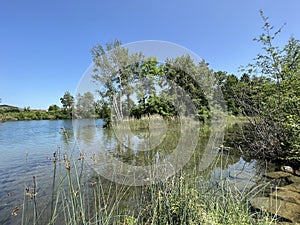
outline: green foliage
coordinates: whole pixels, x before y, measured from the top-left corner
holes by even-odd
[[[0,107],[0,121],[17,120],[44,120],[49,119],[47,120],[62,119],[72,119],[74,109],[74,118],[99,118],[99,115],[107,115],[107,112],[102,113],[101,103],[100,105],[95,102],[93,94],[89,92],[87,92],[82,95],[77,95],[77,101],[76,108],[74,105],[75,101],[73,96],[67,91],[60,99],[62,103],[63,107],[61,108],[55,104],[49,106],[48,111],[42,110],[31,110],[30,107],[26,107],[22,110],[16,107],[4,105]]]
[[[270,25],[268,17],[264,17],[262,10],[261,15],[264,23],[263,32],[259,37],[254,40],[262,44],[262,48],[265,53],[258,54],[253,64],[249,64],[248,68],[248,72],[252,74],[252,90],[248,92],[243,101],[243,109],[246,115],[254,116],[260,119],[253,123],[253,131],[254,139],[261,142],[258,146],[258,142],[254,142],[253,148],[259,147],[256,152],[264,152],[262,157],[272,156],[271,160],[281,160],[288,161],[293,164],[300,161],[300,134],[299,130],[300,106],[300,48],[299,41],[292,37],[287,44],[282,48],[273,45],[273,41],[281,31],[281,28],[274,32],[274,27]],[[262,146],[266,146],[266,151],[262,151]],[[273,154],[275,151],[277,154]]]
[[[71,119],[72,117],[72,112],[75,100],[73,96],[71,95],[69,91],[66,91],[63,96],[63,97],[60,98],[61,103],[63,107],[63,108],[60,114],[59,113],[59,118],[62,119]]]
[[[76,118],[86,118],[84,119],[90,118],[94,118],[95,116],[95,104],[94,95],[90,92],[85,92],[83,95],[79,94],[76,97],[76,106],[74,109],[73,114],[75,117]]]
[[[274,220],[266,215],[257,216],[253,214],[247,201],[247,198],[251,198],[251,195],[256,193],[244,193],[238,191],[226,181],[222,181],[218,187],[206,181],[202,181],[200,184],[193,178],[182,174],[175,177],[171,177],[163,182],[151,186],[144,192],[145,199],[148,195],[151,200],[147,205],[147,200],[144,206],[138,217],[138,224],[195,224],[232,224],[230,225],[241,224],[245,225],[252,224],[273,224]]]
[[[60,107],[55,104],[50,106],[49,105],[48,111],[52,111],[56,112],[60,110]]]
[[[74,101],[75,101],[73,96],[69,93],[71,92],[66,91],[63,96],[63,97],[60,98],[61,104],[62,104],[64,109],[69,109],[73,107],[74,103]]]
[[[139,118],[143,115],[150,114],[159,114],[165,117],[171,117],[180,114],[189,114],[193,107],[191,106],[186,106],[186,98],[189,97],[195,107],[197,117],[204,122],[210,117],[210,111],[208,101],[213,99],[213,94],[209,89],[213,84],[213,73],[204,61],[196,65],[190,56],[184,56],[166,60],[165,64],[158,62],[155,57],[144,58],[142,53],[129,54],[128,49],[122,47],[120,41],[116,41],[106,45],[106,49],[102,46],[97,46],[93,48],[92,52],[95,65],[93,77],[93,80],[101,86],[99,92],[102,103],[106,102],[117,120],[132,116]],[[137,102],[132,101],[132,94],[136,93]],[[157,93],[157,89],[168,90]],[[112,116],[105,115],[109,117],[106,121],[111,121]],[[175,112],[176,107],[180,112]]]
[[[131,108],[130,115],[138,119],[139,119],[144,115],[153,115],[157,114],[162,116],[166,118],[170,118],[176,116],[176,110],[174,106],[168,101],[160,97],[156,96],[151,96],[146,100],[141,101],[140,104],[136,106]]]
[[[15,112],[19,112],[20,110],[19,108],[12,106],[5,105],[1,105],[0,108],[0,113],[4,113]]]
[[[201,204],[201,200],[200,193],[186,182],[183,177],[178,177],[180,178],[170,179],[164,183],[157,187],[152,187],[154,191],[155,198],[153,198],[152,207],[152,211],[147,222],[154,224],[201,224],[205,219],[202,214],[204,212]]]
[[[210,115],[209,110],[208,100],[212,100],[212,93],[209,93],[210,90],[205,89],[212,87],[213,83],[213,72],[209,69],[207,64],[204,61],[200,62],[197,67],[194,62],[190,56],[182,56],[174,59],[167,60],[164,70],[164,74],[167,80],[174,82],[177,87],[180,87],[180,89],[174,89],[169,90],[169,94],[173,94],[176,101],[174,105],[179,105],[184,106],[186,102],[185,97],[186,95],[190,97],[197,111],[197,115],[200,120],[204,122],[208,119]],[[182,110],[190,110],[186,108]]]
[[[36,110],[21,110],[23,111],[5,112],[0,112],[1,120],[7,121],[8,120],[33,120],[50,119],[54,119],[50,113],[44,111]]]
[[[246,90],[245,90],[248,86],[246,75],[241,78],[240,80],[234,75],[228,75],[227,72],[219,71],[214,73],[215,77],[216,77],[216,81],[220,88],[221,88],[224,99],[226,103],[227,111],[234,115],[239,115],[241,112],[240,106],[236,98],[239,93],[245,93]]]
[[[128,116],[129,110],[131,106],[130,98],[129,97],[134,91],[132,84],[134,71],[139,62],[143,60],[143,55],[139,53],[130,54],[128,49],[121,47],[121,42],[117,40],[112,43],[107,43],[105,47],[100,45],[96,46],[92,49],[93,60],[95,65],[93,77],[94,81],[97,83],[103,84],[101,90],[98,90],[102,101],[107,102],[109,106],[113,109],[117,118],[121,120],[124,116]],[[124,104],[123,97],[124,96],[126,100],[126,104]]]
[[[101,113],[100,114],[100,118],[104,118],[103,119],[105,123],[104,127],[109,128],[107,127],[111,126],[112,121],[111,114],[111,110],[108,105],[109,104],[105,102],[102,107]]]

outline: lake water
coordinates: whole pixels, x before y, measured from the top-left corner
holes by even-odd
[[[73,125],[71,120],[53,120],[49,121],[16,121],[0,123],[0,224],[20,224],[23,204],[25,187],[32,185],[34,175],[36,177],[38,197],[41,198],[49,196],[51,188],[53,169],[53,161],[48,159],[53,157],[53,153],[59,149],[63,151],[69,143],[78,156],[79,151],[84,151],[87,156],[87,161],[94,170],[92,156],[95,151],[102,151],[104,157],[108,153],[122,162],[137,165],[147,165],[156,160],[170,153],[169,146],[175,146],[177,138],[173,138],[179,133],[176,131],[170,131],[171,140],[168,140],[168,135],[164,139],[165,144],[156,147],[162,149],[159,156],[157,151],[149,153],[139,150],[144,147],[140,144],[141,136],[148,136],[144,133],[138,133],[130,139],[125,140],[111,131],[102,129],[103,120],[81,121],[77,121],[74,126],[81,129],[73,130]],[[231,179],[242,188],[246,185],[250,187],[255,184],[255,179],[259,173],[257,166],[255,161],[246,162],[241,158],[239,154],[217,154],[217,157],[214,161],[214,165],[201,172],[208,174],[213,182],[221,176]],[[203,133],[194,152],[198,152],[194,158],[200,157],[207,143],[207,134]],[[15,207],[21,207],[16,216],[10,215]],[[195,162],[190,162],[185,166],[187,170],[190,167],[195,167]],[[97,172],[103,168],[97,164]],[[74,135],[78,138],[76,145],[74,139]],[[105,161],[106,157],[101,159]],[[159,132],[158,138],[161,136]]]

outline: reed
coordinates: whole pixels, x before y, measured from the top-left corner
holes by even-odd
[[[212,185],[211,182],[203,180],[199,184],[199,179],[183,173],[181,173],[157,185],[148,187],[144,195],[149,196],[149,200],[144,202],[144,209],[137,217],[138,221],[137,224],[212,224],[246,224],[258,224],[263,225],[272,224],[276,221],[273,217],[269,217],[265,214],[260,214],[251,211],[247,200],[253,195],[259,192],[257,189],[247,193],[240,192],[227,181],[225,180],[219,185]]]

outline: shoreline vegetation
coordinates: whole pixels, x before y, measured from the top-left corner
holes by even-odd
[[[67,119],[71,119],[69,113],[66,113],[62,111],[54,111],[56,112],[45,110],[32,110],[29,108],[20,109],[16,107],[4,105],[2,108],[0,104],[0,122],[13,121],[18,121],[39,120],[48,120]]]

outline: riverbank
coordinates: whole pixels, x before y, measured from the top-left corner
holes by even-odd
[[[11,121],[18,121],[39,120],[49,120],[68,119],[72,119],[72,112],[65,112],[61,110],[59,111],[38,110],[30,110],[26,111],[26,110],[10,112],[2,111],[0,109],[0,122]],[[227,115],[226,118],[226,124],[230,126],[236,123],[245,123],[249,122],[248,118],[241,116]],[[95,116],[95,119],[99,119],[99,117]]]

